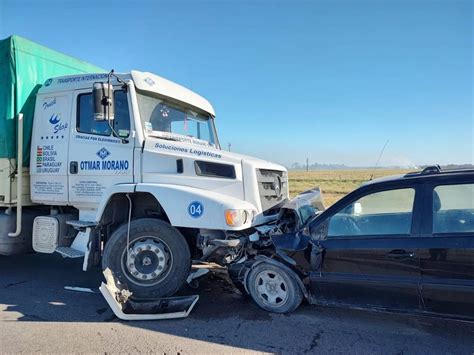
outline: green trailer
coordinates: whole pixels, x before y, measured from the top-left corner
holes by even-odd
[[[23,175],[23,204],[29,204],[29,186],[28,169],[30,154],[30,146],[36,95],[40,87],[46,84],[50,78],[64,75],[105,72],[105,70],[91,64],[53,50],[21,37],[17,36],[11,36],[0,41],[0,206],[11,206],[16,204],[17,131],[18,115],[23,113]]]

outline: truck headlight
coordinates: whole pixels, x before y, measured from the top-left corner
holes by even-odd
[[[247,223],[251,222],[254,218],[255,213],[251,210],[229,209],[225,211],[225,218],[227,225],[234,227],[239,227]]]

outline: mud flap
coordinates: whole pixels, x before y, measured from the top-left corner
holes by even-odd
[[[108,269],[103,272],[107,283],[102,283],[99,289],[103,296],[114,313],[119,319],[126,320],[155,320],[184,318],[188,316],[199,299],[199,295],[184,296],[161,298],[134,298],[131,292],[125,288],[117,286],[111,273]]]

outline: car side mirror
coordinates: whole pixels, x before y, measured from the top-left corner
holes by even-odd
[[[97,82],[93,84],[93,110],[94,120],[99,121],[109,120],[113,120],[114,118],[115,105],[114,100],[114,91],[113,86],[107,83],[101,82]]]
[[[321,240],[326,239],[328,230],[329,223],[329,219],[327,219],[321,223],[310,223],[307,228],[308,228],[307,235],[308,233],[312,240]]]

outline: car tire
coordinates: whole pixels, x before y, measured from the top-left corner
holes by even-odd
[[[249,293],[254,302],[260,307],[268,311],[278,313],[290,313],[297,309],[303,299],[303,293],[296,279],[296,275],[284,266],[280,266],[265,262],[263,262],[254,267],[249,273],[246,284]]]
[[[184,284],[189,274],[191,266],[191,258],[189,248],[186,241],[180,232],[169,224],[161,220],[148,218],[134,220],[130,223],[129,246],[127,253],[127,235],[128,225],[126,224],[117,229],[106,243],[102,259],[102,270],[110,269],[115,280],[127,286],[134,296],[141,298],[148,297],[166,297],[175,294]]]

